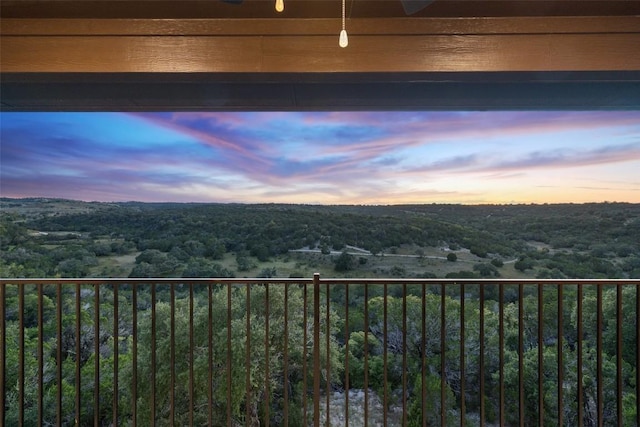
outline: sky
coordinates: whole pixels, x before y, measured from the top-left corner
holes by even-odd
[[[0,196],[13,198],[32,197],[62,198],[89,201],[348,204],[377,205],[415,203],[498,204],[616,202],[640,203],[640,111],[496,111],[486,112],[380,111],[376,112],[284,112],[42,113],[0,113]]]

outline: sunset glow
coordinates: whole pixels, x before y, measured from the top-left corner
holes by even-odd
[[[640,202],[640,111],[593,111],[585,112],[297,112],[189,113],[1,113],[0,193],[2,197],[50,197],[94,201],[149,201],[344,204],[451,203],[476,204],[489,203]]]

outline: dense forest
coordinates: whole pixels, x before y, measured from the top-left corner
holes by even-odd
[[[0,199],[0,276],[4,278],[85,277],[172,277],[185,278],[206,277],[309,277],[317,271],[324,277],[445,278],[640,279],[640,205],[620,203],[545,205],[489,205],[327,206],[293,205],[94,203],[49,199]],[[302,347],[312,310],[306,310],[302,285],[222,288],[181,285],[138,285],[135,302],[131,286],[123,283],[118,289],[88,285],[64,287],[27,285],[21,298],[17,286],[8,284],[5,289],[7,366],[17,365],[18,299],[23,298],[27,378],[37,378],[37,333],[44,331],[45,419],[56,420],[55,356],[62,341],[64,387],[68,392],[62,403],[63,423],[73,423],[75,368],[81,366],[83,424],[91,424],[96,341],[100,350],[100,418],[109,425],[113,393],[113,362],[118,360],[118,425],[127,425],[131,417],[132,347],[138,348],[138,422],[144,426],[150,419],[150,306],[160,319],[175,318],[175,352],[187,355],[190,346],[189,313],[193,312],[195,356],[192,363],[180,356],[170,368],[169,323],[161,321],[156,325],[157,385],[156,417],[166,421],[169,411],[169,368],[176,375],[174,407],[176,426],[188,423],[189,369],[195,369],[195,424],[207,423],[207,387],[213,387],[215,425],[225,424],[228,392],[232,397],[231,413],[239,425],[251,414],[262,425],[267,413],[272,425],[281,425],[284,383],[290,386],[289,425],[302,425],[303,378],[311,378]],[[397,392],[407,376],[409,425],[440,425],[440,392],[444,382],[447,425],[459,425],[461,403],[466,409],[467,426],[479,424],[479,401],[485,400],[485,421],[496,424],[499,417],[499,321],[504,321],[503,365],[507,425],[518,425],[519,359],[524,359],[525,425],[538,425],[541,411],[544,425],[557,425],[558,324],[561,319],[564,378],[564,425],[576,425],[578,415],[576,381],[578,325],[576,285],[544,287],[541,307],[536,286],[507,286],[469,284],[465,287],[390,286],[386,294],[381,287],[350,286],[348,297],[344,285],[323,289],[322,312],[330,316],[332,328],[321,330],[322,341],[330,344],[321,356],[332,372],[323,385],[338,393],[347,387],[362,390],[366,347],[370,390],[377,396],[389,395],[389,405],[398,405]],[[595,286],[585,286],[582,294],[584,425],[596,425],[596,303],[602,301],[604,425],[637,426],[637,286],[624,287],[618,294],[614,286],[605,286],[599,297]],[[622,299],[622,402],[616,402],[616,298]],[[17,372],[7,369],[6,425],[17,423]],[[225,379],[227,316],[231,311],[233,326],[232,390],[227,390]],[[37,383],[27,383],[24,419],[35,422]],[[543,352],[544,408],[538,408],[538,354]],[[464,319],[464,396],[460,376],[460,318]],[[211,331],[216,372],[210,385],[207,346]],[[245,364],[245,357],[263,361],[265,330],[269,334],[268,367],[261,363]],[[483,313],[485,351],[480,364],[479,312]],[[63,339],[58,341],[55,327],[57,306],[61,304]],[[519,355],[518,316],[523,317],[523,355]],[[539,309],[543,315],[543,349],[537,335]],[[96,291],[99,295],[99,333],[94,328]],[[408,339],[406,355],[398,340],[404,329]],[[418,397],[423,385],[431,398],[422,403]],[[481,364],[486,384],[481,397],[479,380]],[[81,337],[75,335],[76,316],[81,316]],[[440,326],[445,328],[447,343],[440,343]],[[518,296],[523,291],[523,313],[519,313]],[[269,408],[265,408],[264,390],[269,390]],[[440,316],[443,301],[446,315],[442,326]],[[288,319],[284,349],[284,312]],[[250,377],[251,399],[244,391]],[[115,302],[118,330],[113,329]],[[388,372],[383,370],[383,357],[388,358]],[[619,404],[624,419],[615,419]],[[402,356],[408,358],[405,372],[402,368]],[[134,322],[139,334],[133,343]],[[247,318],[251,325],[247,347]],[[38,325],[39,304],[43,323]],[[408,319],[403,325],[403,305]],[[74,312],[82,301],[82,313]],[[289,363],[285,374],[284,353]]]

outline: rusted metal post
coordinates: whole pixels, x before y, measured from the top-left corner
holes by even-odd
[[[583,378],[582,372],[583,360],[583,307],[582,309],[583,301],[583,284],[577,284],[577,300],[576,304],[577,320],[577,407],[577,421],[578,427],[584,427],[584,419],[583,415],[584,405]]]
[[[313,351],[313,380],[314,384],[313,395],[313,403],[314,407],[313,416],[313,424],[315,427],[319,427],[320,423],[320,357],[320,273],[315,273],[313,277],[314,313],[313,326],[314,330]]]
[[[440,422],[441,426],[446,426],[446,390],[445,386],[446,380],[446,347],[445,343],[446,337],[446,314],[445,310],[446,302],[446,292],[445,285],[443,282],[440,286],[440,373],[441,377],[440,382]]]
[[[44,330],[43,284],[37,284],[38,312],[38,341],[37,348],[38,370],[38,383],[37,402],[38,412],[37,423],[41,425],[43,424],[44,414],[43,398],[44,392],[44,382],[43,378],[44,368],[43,358],[44,352],[44,335],[43,328]],[[0,419],[0,423],[4,423],[4,419]]]
[[[326,346],[325,353],[326,351],[325,366],[326,377],[325,384],[325,421],[324,425],[328,427],[330,426],[329,419],[330,421],[330,406],[331,384],[331,365],[330,363],[331,359],[330,355],[331,353],[331,349],[330,345],[331,341],[330,298],[330,286],[327,282],[326,287],[326,292],[325,299],[326,297],[325,328],[325,342]]]
[[[94,359],[94,401],[93,405],[94,419],[94,426],[99,426],[100,422],[100,364],[100,292],[99,284],[95,283],[94,286]],[[114,356],[115,359],[118,356]]]
[[[499,290],[499,345],[499,398],[499,417],[500,425],[505,425],[505,402],[504,357],[504,283],[498,284]]]
[[[349,284],[345,283],[345,318],[345,360],[344,364],[345,380],[345,427],[349,427],[349,391],[350,387],[349,380],[350,382],[349,373],[349,340],[350,336],[349,317]]]
[[[18,425],[24,425],[24,411],[25,407],[24,403],[25,399],[25,349],[25,332],[24,305],[25,294],[24,292],[25,284],[20,284],[18,287],[18,320],[19,324],[18,333],[18,400]]]
[[[284,399],[283,405],[284,423],[284,427],[288,427],[289,415],[288,408],[289,410],[289,395],[288,391],[289,387],[289,367],[288,369],[289,357],[288,351],[289,343],[289,339],[288,324],[289,320],[288,309],[288,297],[289,287],[286,282],[284,285],[284,334],[283,367],[283,389]]]
[[[524,299],[524,284],[520,282],[519,286],[518,297],[518,353],[519,357],[518,362],[518,385],[519,389],[518,393],[519,399],[519,424],[520,426],[524,425],[524,418],[525,413],[524,409],[525,405],[524,384]]]
[[[537,317],[538,327],[537,331],[538,337],[537,345],[538,357],[538,427],[544,427],[544,368],[544,321],[544,291],[542,283],[538,283],[537,295],[538,295]]]
[[[120,355],[119,346],[119,304],[118,297],[119,299],[118,291],[119,293],[118,283],[114,283],[113,286],[113,358],[113,386],[112,409],[112,417],[114,425],[118,425],[118,420],[119,416],[118,413],[119,391],[119,353]]]
[[[307,397],[308,393],[307,384],[308,360],[307,353],[308,331],[308,323],[307,325],[308,317],[308,286],[305,282],[303,286],[303,352],[304,356],[303,361],[303,375],[302,379],[304,392],[303,395],[303,425],[308,425],[308,414]]]
[[[465,285],[463,282],[460,286],[460,360],[460,426],[465,427],[466,406],[465,383]],[[423,310],[423,319],[422,323],[424,324],[424,307]],[[424,397],[423,399],[423,406],[424,404]],[[424,344],[424,337],[423,342]]]
[[[75,310],[75,424],[80,426],[81,420],[81,287],[80,283],[76,283]],[[23,425],[21,421],[19,424]]]
[[[175,352],[175,315],[176,311],[175,304],[175,286],[173,283],[169,285],[170,287],[170,329],[169,333],[170,343],[170,360],[169,365],[170,369],[169,382],[169,422],[171,425],[175,425],[175,379],[176,375],[175,370],[176,357]]]
[[[485,338],[484,334],[485,316],[484,310],[485,302],[485,291],[484,287],[481,283],[479,286],[479,362],[480,400],[480,426],[485,427],[485,359],[484,354],[485,352]]]
[[[369,386],[369,348],[368,344],[369,328],[369,313],[368,315],[369,298],[368,294],[369,284],[364,284],[364,289],[364,362],[364,427],[368,427],[369,401],[369,392],[368,394]]]
[[[156,347],[157,349],[156,332],[156,324],[157,320],[156,313],[156,284],[151,282],[151,350],[151,391],[150,414],[150,424],[156,426],[156,396],[157,384],[156,380],[157,362]]]
[[[131,401],[132,413],[131,418],[135,426],[137,422],[137,400],[138,396],[137,391],[137,377],[138,355],[138,341],[137,314],[138,310],[137,297],[137,283],[133,282],[132,287],[131,301],[132,309],[132,365],[131,388]],[[58,299],[59,303],[60,299]]]
[[[557,287],[557,329],[557,364],[558,378],[557,391],[558,395],[557,410],[557,422],[560,426],[564,425],[564,397],[563,393],[564,387],[564,366],[563,347],[564,327],[563,316],[564,311],[563,300],[564,296],[562,284],[558,284]]]
[[[618,284],[616,287],[616,403],[616,417],[617,421],[621,426],[623,423],[623,387],[622,364],[623,341],[622,328],[622,287]],[[640,385],[636,384],[636,394],[638,393]],[[640,366],[636,366],[636,370],[640,368]],[[639,410],[636,407],[636,412]]]
[[[227,348],[226,373],[227,395],[226,394],[227,402],[227,425],[228,427],[232,426],[231,398],[232,378],[231,374],[232,370],[232,352],[231,343],[232,335],[231,331],[232,321],[232,291],[231,284],[227,284]]]
[[[602,284],[597,284],[597,294],[596,298],[597,302],[596,349],[596,371],[597,417],[597,426],[602,427],[604,424],[604,393],[603,384],[604,380],[603,371],[603,311],[602,303],[603,299],[603,293]]]
[[[0,286],[0,424],[4,425],[5,417],[5,411],[6,389],[5,383],[6,381],[5,377],[6,363],[6,328],[5,315],[6,307],[5,309],[6,293],[6,284],[2,283]]]

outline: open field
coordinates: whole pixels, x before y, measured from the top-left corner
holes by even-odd
[[[467,250],[454,251],[458,257],[456,262],[447,261],[446,256],[450,251],[445,252],[437,248],[423,248],[423,252],[430,255],[417,255],[408,253],[408,248],[394,254],[389,253],[374,255],[356,251],[350,251],[357,258],[356,268],[348,272],[336,272],[335,267],[335,260],[342,252],[333,250],[330,254],[323,254],[318,250],[291,251],[287,254],[275,256],[264,262],[251,257],[251,268],[239,272],[235,253],[226,253],[222,259],[216,261],[224,268],[235,273],[235,277],[262,277],[268,274],[273,277],[310,277],[319,272],[324,277],[355,277],[364,278],[387,277],[444,277],[449,273],[455,273],[462,270],[473,271],[473,265],[487,261],[472,254]],[[114,255],[98,257],[98,265],[91,268],[90,277],[128,277],[136,263],[136,258],[141,252],[137,251],[126,255]],[[503,266],[498,269],[502,278],[535,278],[534,271],[522,272],[515,269],[513,260],[507,260]],[[61,245],[47,245],[50,251]]]

